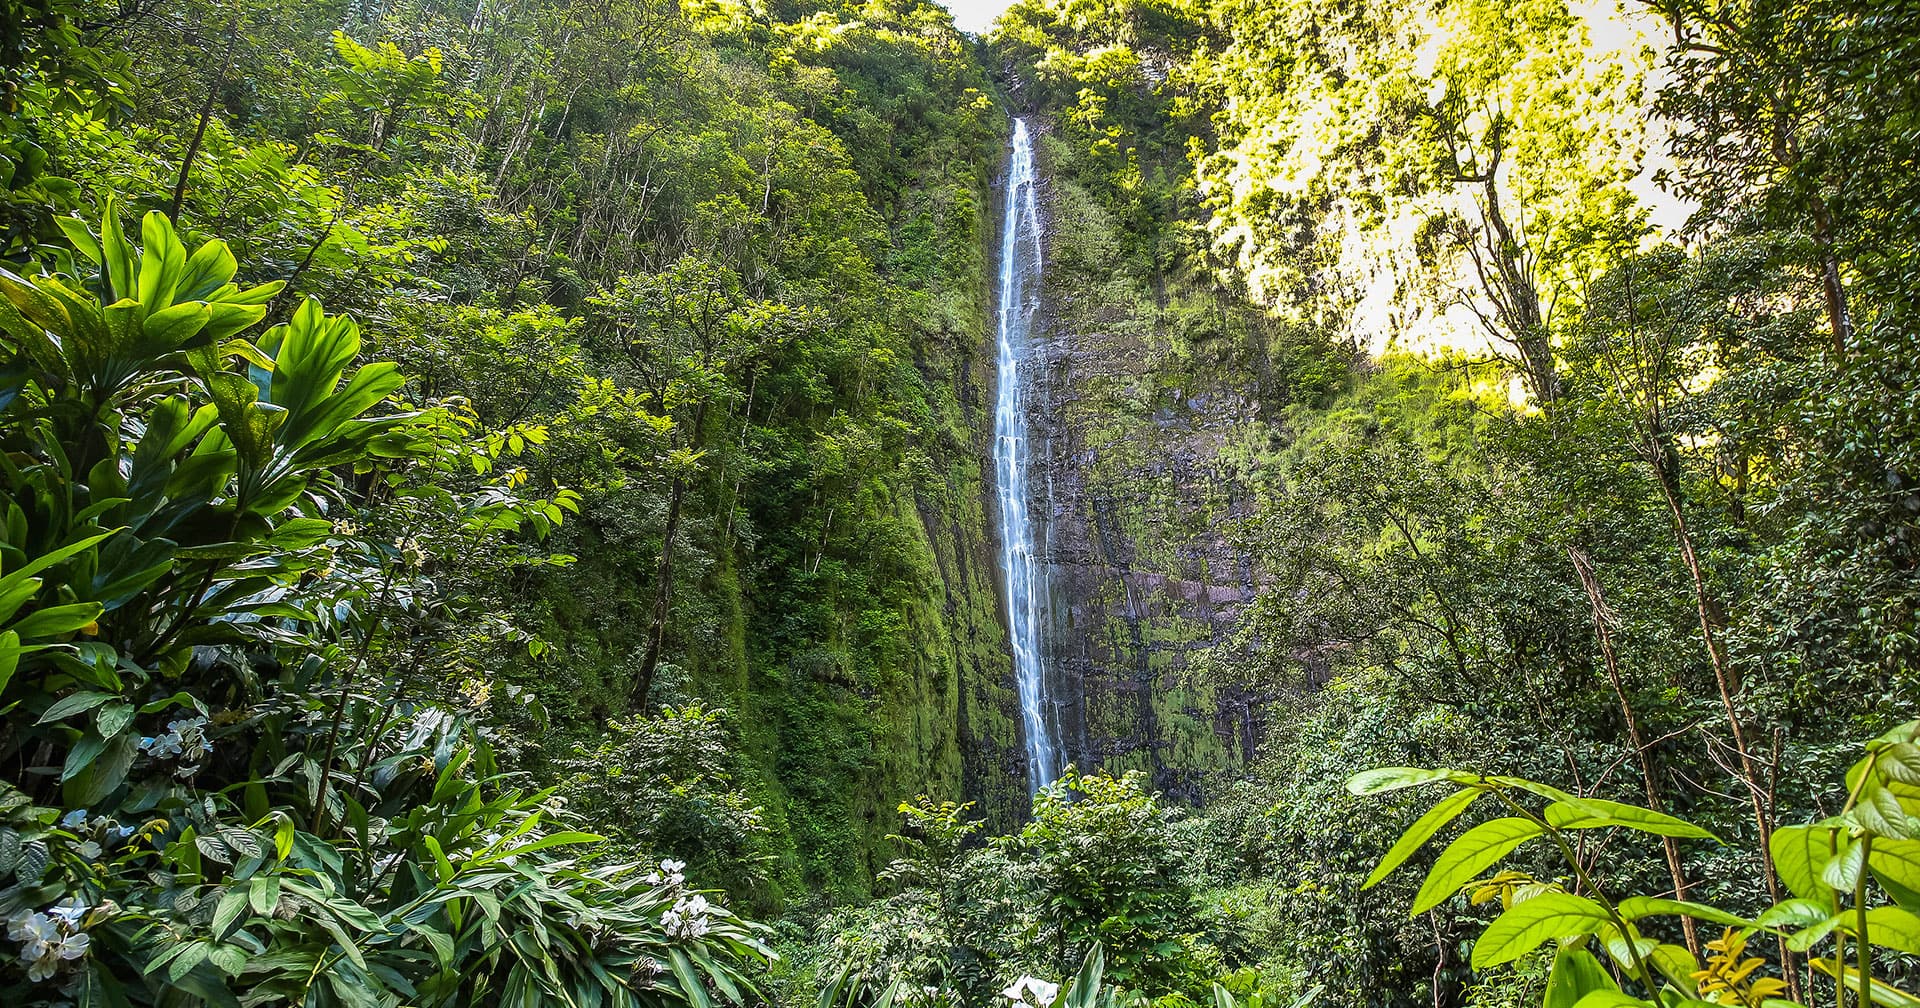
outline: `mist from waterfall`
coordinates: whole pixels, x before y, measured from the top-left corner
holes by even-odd
[[[1053,702],[1049,692],[1041,648],[1041,619],[1045,587],[1029,505],[1027,420],[1024,395],[1032,326],[1039,300],[1042,240],[1031,139],[1024,119],[1015,119],[1005,184],[999,267],[996,410],[994,456],[1001,521],[1001,561],[1017,687],[1021,707],[1030,789],[1052,782],[1060,771]]]

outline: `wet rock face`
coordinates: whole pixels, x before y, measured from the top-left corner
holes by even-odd
[[[1219,531],[1219,524],[1245,516],[1243,503],[1219,461],[1227,431],[1251,421],[1257,411],[1242,396],[1210,394],[1207,408],[1177,416],[1115,417],[1083,388],[1126,359],[1111,334],[1060,332],[1047,343],[1047,405],[1034,422],[1045,431],[1034,480],[1046,519],[1043,537],[1049,596],[1046,654],[1063,703],[1059,728],[1070,757],[1083,766],[1147,769],[1159,787],[1191,803],[1204,800],[1207,778],[1245,763],[1257,735],[1258,713],[1246,697],[1221,694],[1189,674],[1199,653],[1230,644],[1246,603],[1254,597],[1256,574]]]
[[[1042,359],[1029,389],[1033,512],[1043,520],[1038,539],[1049,585],[1044,647],[1059,706],[1057,714],[1065,756],[1084,768],[1145,769],[1169,795],[1197,804],[1252,756],[1264,721],[1261,698],[1203,682],[1194,667],[1219,649],[1229,649],[1256,592],[1258,572],[1231,543],[1233,524],[1247,517],[1273,404],[1262,399],[1257,350],[1219,339],[1195,340],[1170,331],[1166,292],[1151,284],[1091,275],[1071,245],[1101,223],[1074,204],[1069,184],[1055,179],[1050,186],[1049,262],[1034,354]]]

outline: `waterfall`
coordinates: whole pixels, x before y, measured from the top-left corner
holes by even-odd
[[[1052,707],[1041,651],[1041,615],[1045,589],[1029,507],[1027,420],[1022,391],[1041,276],[1041,224],[1038,211],[1031,140],[1024,119],[1015,119],[1005,192],[999,263],[996,412],[994,449],[1001,528],[1001,557],[1016,682],[1023,722],[1030,788],[1035,790],[1057,778],[1059,761]]]

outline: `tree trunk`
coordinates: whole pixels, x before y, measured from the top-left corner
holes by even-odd
[[[1828,317],[1833,348],[1837,357],[1844,360],[1852,343],[1853,327],[1837,256],[1833,248],[1831,216],[1823,200],[1815,196],[1812,200],[1811,210],[1814,226],[1812,237],[1817,248],[1826,310]]]
[[[1588,557],[1570,545],[1567,550],[1589,600],[1591,616],[1610,684],[1618,702],[1631,746],[1640,769],[1647,806],[1657,812],[1665,812],[1664,803],[1640,720],[1627,695],[1613,645],[1607,609],[1599,582]],[[1663,837],[1663,846],[1676,899],[1688,899],[1689,889],[1675,838]],[[1681,921],[1686,947],[1697,957],[1701,951],[1694,919],[1682,916]]]
[[[1740,689],[1727,665],[1714,628],[1714,605],[1684,512],[1684,507],[1675,472],[1662,464],[1664,436],[1657,420],[1650,422],[1645,433],[1647,453],[1669,512],[1672,528],[1694,588],[1696,614],[1732,738],[1742,784],[1748,793],[1758,838],[1758,847],[1770,900],[1777,904],[1782,897],[1769,844],[1772,835],[1770,802],[1760,780],[1732,697]],[[1789,984],[1798,984],[1791,966],[1791,951],[1781,936],[1776,943]]]
[[[646,645],[635,682],[629,698],[629,706],[633,711],[644,714],[662,649],[671,597],[674,543],[682,510],[687,480],[683,477],[676,477],[672,485],[660,556],[656,571],[656,590],[649,621]]]

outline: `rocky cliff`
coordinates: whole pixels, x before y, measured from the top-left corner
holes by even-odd
[[[1064,705],[1059,717],[1067,754],[1083,767],[1146,770],[1158,788],[1194,804],[1253,755],[1265,718],[1262,696],[1191,674],[1219,651],[1236,647],[1244,609],[1254,596],[1259,574],[1232,544],[1263,477],[1259,460],[1279,435],[1271,418],[1286,397],[1268,358],[1270,331],[1262,315],[1203,279],[1130,268],[1119,222],[1069,175],[1053,169],[1044,192],[1049,215],[1045,294],[1036,352],[1044,362],[1032,387],[1035,513],[1045,516],[1042,547],[1049,571],[1048,660]],[[1059,146],[1048,137],[1042,154]]]

